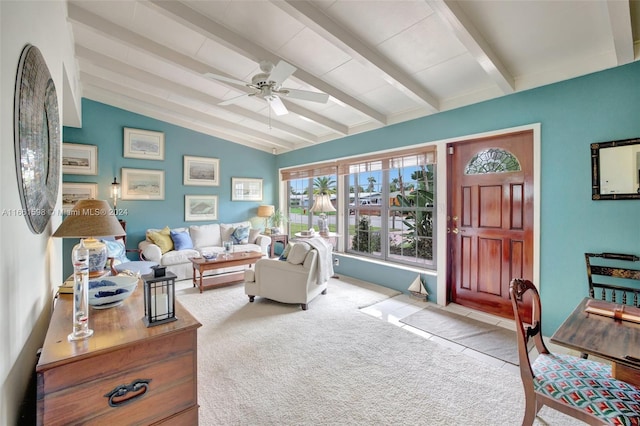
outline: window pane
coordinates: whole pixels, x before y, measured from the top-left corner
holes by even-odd
[[[349,228],[348,233],[347,250],[359,254],[396,262],[429,267],[434,267],[433,239],[435,186],[434,176],[435,164],[425,164],[424,156],[413,155],[404,157],[392,158],[387,162],[388,168],[380,167],[380,162],[352,165],[350,169],[352,173],[348,176],[349,196],[348,217]]]
[[[318,223],[320,216],[320,212],[313,212],[312,209],[316,195],[324,193],[329,195],[333,206],[335,209],[337,192],[336,179],[336,175],[329,175],[312,178],[296,179],[288,181],[289,207],[289,234],[292,235],[303,230],[307,230],[312,227],[318,232]],[[336,212],[325,212],[329,227],[330,232],[337,232]]]
[[[309,198],[308,194],[309,184],[309,179],[297,179],[288,181],[289,207],[288,205],[289,225],[289,235],[294,235],[294,233],[309,229],[309,218],[308,214],[309,204]]]
[[[435,165],[420,165],[409,160],[401,163],[397,162],[399,167],[390,170],[390,188],[391,202],[389,208],[389,215],[391,222],[389,229],[389,257],[404,262],[416,263],[422,265],[434,265],[433,240],[433,211],[435,191],[434,172]]]

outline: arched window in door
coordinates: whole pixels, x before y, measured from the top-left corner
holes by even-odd
[[[464,171],[465,175],[483,174],[492,173],[500,173],[520,171],[521,169],[520,163],[516,157],[507,150],[496,148],[488,148],[477,153],[469,162],[466,166]]]

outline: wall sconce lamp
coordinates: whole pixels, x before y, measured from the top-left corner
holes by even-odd
[[[116,211],[117,203],[117,199],[122,197],[121,196],[121,184],[118,182],[116,177],[115,176],[113,182],[111,185],[111,196],[113,200],[114,211],[115,209]]]

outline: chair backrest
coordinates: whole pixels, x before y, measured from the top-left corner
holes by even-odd
[[[541,314],[541,304],[539,294],[535,286],[531,281],[523,279],[513,279],[510,284],[510,293],[516,326],[520,371],[525,393],[534,392],[533,373],[531,367],[531,362],[529,356],[529,342],[532,338],[539,354],[548,354],[549,352],[544,343],[542,337]],[[525,317],[525,312],[530,313],[528,318]],[[531,310],[527,309],[530,305]]]
[[[636,306],[640,306],[640,270],[632,269],[633,263],[640,261],[640,257],[630,254],[608,253],[585,253],[585,257],[589,287],[589,296],[596,299],[607,300],[616,303],[626,304]],[[592,264],[595,260],[596,264]]]

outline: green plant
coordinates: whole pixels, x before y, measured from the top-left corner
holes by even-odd
[[[283,227],[289,222],[289,218],[286,213],[279,209],[276,209],[269,219],[272,226],[280,228],[281,226]]]
[[[371,229],[368,217],[362,216],[359,221],[357,229],[352,239],[352,246],[354,250],[368,253],[379,252],[381,247],[380,232],[371,232]]]
[[[433,205],[433,171],[423,166],[422,170],[414,172],[411,177],[413,180],[418,182],[418,188],[411,191],[409,195],[398,195],[397,199],[401,207],[408,208],[401,211],[405,217],[403,221],[407,231],[403,236],[403,242],[407,247],[402,250],[408,249],[416,254],[419,258],[428,259],[433,259],[433,253],[432,239],[433,235],[433,213],[430,211],[423,211],[417,208],[422,206]]]

